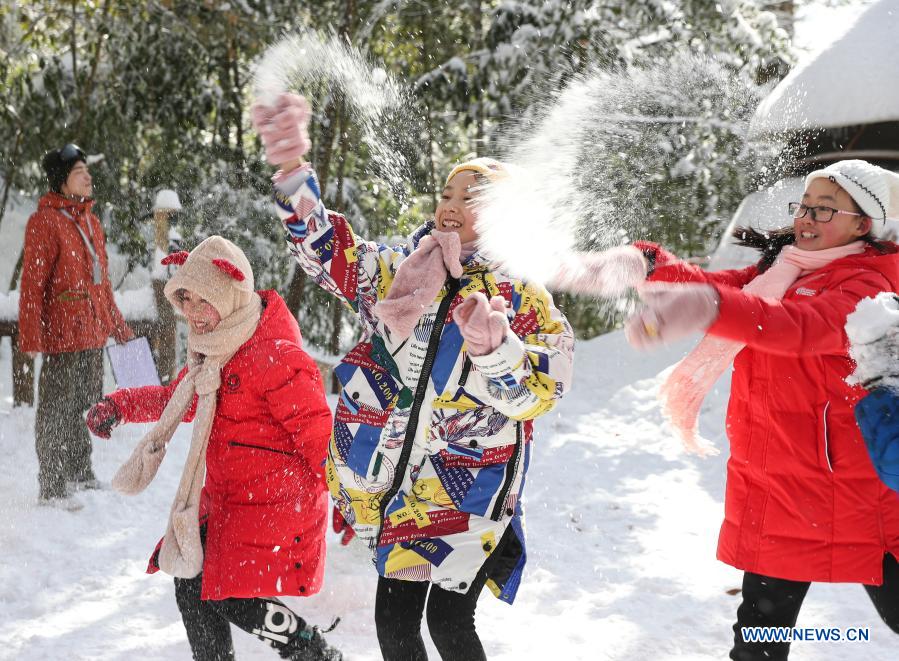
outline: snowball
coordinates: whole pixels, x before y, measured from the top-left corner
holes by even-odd
[[[899,327],[899,299],[891,292],[882,292],[873,298],[866,298],[860,301],[855,311],[848,315],[846,323],[846,333],[852,345],[865,344],[876,341],[893,329]]]
[[[879,385],[899,390],[899,309],[899,300],[893,292],[882,292],[873,298],[867,298],[860,301],[855,311],[847,317],[846,332],[850,342],[850,356],[856,364],[856,370],[845,380],[851,385],[863,385],[874,379],[880,379]]]

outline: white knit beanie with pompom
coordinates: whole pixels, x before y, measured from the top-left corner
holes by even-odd
[[[806,188],[815,179],[826,178],[842,187],[860,207],[863,213],[880,222],[880,229],[884,226],[886,219],[899,220],[899,174],[874,165],[863,160],[843,160],[832,164],[822,169],[811,172],[805,179]]]

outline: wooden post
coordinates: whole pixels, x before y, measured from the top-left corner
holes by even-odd
[[[174,313],[164,294],[165,280],[153,278],[152,285],[157,315],[157,323],[151,341],[151,345],[157,358],[157,366],[160,378],[164,384],[168,383],[175,377],[176,361],[176,326]],[[155,236],[155,260],[160,254],[168,254],[169,246],[169,218],[171,211],[167,209],[154,210]]]
[[[154,235],[155,247],[164,254],[168,254],[169,248],[169,216],[171,212],[166,209],[154,210]]]
[[[176,376],[176,322],[173,310],[164,294],[165,281],[153,279],[152,284],[157,318],[151,338],[151,346],[157,358],[157,368],[161,382],[166,385]]]

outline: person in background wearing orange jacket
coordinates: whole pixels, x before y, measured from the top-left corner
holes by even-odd
[[[19,308],[19,348],[31,357],[43,354],[35,422],[36,449],[39,467],[39,503],[74,510],[81,506],[70,494],[74,490],[100,487],[91,467],[91,441],[83,422],[83,414],[102,394],[102,349],[111,335],[119,344],[135,337],[115,303],[109,278],[105,236],[99,220],[92,212],[92,181],[85,153],[73,143],[46,153],[42,163],[51,190],[40,199],[37,211],[30,217],[26,228]]]

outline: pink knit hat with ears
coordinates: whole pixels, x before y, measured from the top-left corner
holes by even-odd
[[[174,294],[180,289],[185,289],[198,295],[210,303],[224,319],[250,302],[254,291],[254,278],[251,266],[244,253],[234,244],[221,236],[213,235],[204,240],[190,253],[183,251],[171,254],[162,260],[163,264],[177,264],[181,266],[165,285],[164,294],[175,309],[180,309],[180,303]]]

